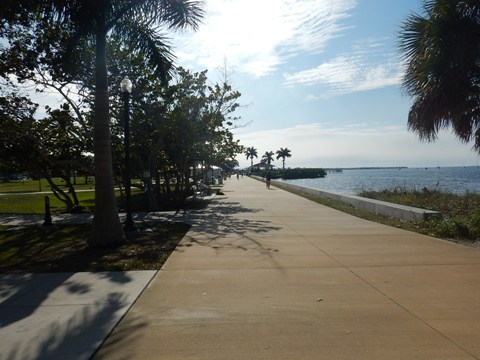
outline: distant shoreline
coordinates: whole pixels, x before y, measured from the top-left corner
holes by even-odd
[[[444,168],[476,168],[480,167],[480,165],[457,165],[453,166],[409,166],[387,166],[381,167],[383,166],[373,167],[344,167],[326,168],[322,168],[327,171],[344,170],[384,170],[399,169],[397,170],[406,169],[421,169]]]
[[[409,167],[403,166],[392,166],[390,167],[348,167],[328,168],[322,168],[327,171],[344,170],[376,170],[395,169],[405,169]]]

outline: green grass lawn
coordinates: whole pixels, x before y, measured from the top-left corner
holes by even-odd
[[[39,180],[11,180],[7,182],[0,182],[0,193],[13,193],[20,192],[18,193],[31,192],[50,191],[51,189],[50,184],[44,179]],[[76,190],[94,190],[94,183],[90,181],[89,183],[85,184],[83,178],[77,180],[77,184],[74,185]],[[58,178],[53,179],[55,184],[62,186],[65,185],[64,181]]]
[[[45,196],[49,197],[51,209],[52,213],[65,211],[65,205],[52,194],[51,187],[45,179],[39,180],[12,180],[8,182],[0,182],[0,214],[45,214]],[[94,204],[94,184],[91,183],[87,184],[82,183],[75,186],[80,203],[88,210],[92,208]],[[60,179],[53,179],[58,184],[64,187],[64,182]],[[44,194],[34,194],[40,191],[45,192]],[[68,190],[65,186],[63,189]]]
[[[59,200],[51,193],[47,194],[11,193],[0,195],[0,214],[45,214],[45,196],[49,197],[51,212],[54,213],[60,213],[65,212],[66,208],[63,202]],[[94,191],[81,192],[81,191],[77,193],[78,199],[85,212],[92,212],[95,202],[95,195]],[[137,188],[132,188],[132,207],[134,211],[141,211],[144,200],[142,191]],[[122,209],[124,202],[124,197],[122,197],[119,191],[116,191],[117,199],[117,203]]]

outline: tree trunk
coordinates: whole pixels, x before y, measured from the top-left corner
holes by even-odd
[[[110,137],[109,114],[108,79],[106,63],[106,30],[99,29],[96,38],[96,51],[95,78],[96,86],[95,90],[94,143],[95,185],[95,207],[92,232],[87,242],[92,246],[107,246],[112,244],[125,242],[125,236],[119,219],[114,189],[112,161],[112,154]]]
[[[67,212],[72,212],[70,211],[74,208],[74,204],[67,193],[60,189],[60,187],[55,184],[52,179],[49,175],[45,175],[45,177],[50,186],[53,193],[56,198],[65,204]]]
[[[64,177],[64,180],[68,189],[68,194],[71,194],[73,201],[73,206],[71,210],[69,211],[76,211],[81,210],[80,207],[78,198],[74,187],[71,181],[70,182],[70,177]]]

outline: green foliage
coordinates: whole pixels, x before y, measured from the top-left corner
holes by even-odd
[[[0,117],[2,120],[2,126],[0,126],[0,170],[3,176],[7,176],[17,171],[24,171],[24,164],[31,164],[33,168],[37,163],[35,160],[35,156],[32,152],[32,146],[34,141],[31,136],[32,130],[35,124],[33,116],[38,106],[15,90],[8,91],[4,88],[0,86]]]
[[[404,21],[400,35],[400,47],[403,52],[406,69],[403,81],[403,86],[408,95],[412,96],[414,101],[408,116],[408,127],[419,135],[422,140],[432,141],[436,139],[439,130],[451,126],[456,136],[464,143],[474,139],[474,148],[480,152],[480,124],[478,120],[478,101],[480,94],[480,26],[479,18],[480,8],[478,0],[423,0],[423,15],[412,13]]]
[[[287,148],[280,148],[280,149],[276,151],[277,156],[276,158],[277,160],[281,158],[282,160],[282,167],[284,171],[285,169],[285,159],[291,157],[291,151]]]
[[[245,151],[245,154],[246,158],[251,160],[251,165],[253,168],[253,158],[257,158],[258,157],[258,153],[256,148],[252,147],[247,147]]]
[[[272,151],[267,151],[262,157],[262,162],[267,163],[269,166],[274,159],[273,156],[274,156],[274,152]]]
[[[172,1],[166,0],[134,2],[117,1],[79,2],[41,0],[22,2],[9,1],[0,8],[0,33],[9,33],[4,37],[8,45],[2,47],[2,55],[8,52],[7,58],[12,55],[15,64],[23,64],[15,71],[0,63],[0,75],[7,79],[13,73],[22,79],[36,78],[37,63],[45,67],[39,73],[47,78],[57,78],[68,84],[73,79],[79,79],[77,69],[83,67],[85,48],[96,54],[88,60],[94,59],[94,71],[91,75],[90,84],[94,82],[93,143],[95,166],[97,205],[95,215],[101,221],[95,221],[90,242],[104,245],[122,240],[123,234],[118,218],[112,178],[114,178],[110,134],[110,101],[108,93],[107,45],[113,37],[134,55],[141,54],[144,58],[145,70],[153,73],[160,78],[165,78],[172,70],[173,57],[162,33],[158,31],[160,24],[172,29],[189,28],[196,29],[203,16],[203,3],[199,1]]]
[[[178,68],[170,86],[166,88],[162,96],[163,101],[161,107],[162,120],[155,125],[158,131],[152,134],[154,138],[151,142],[156,144],[156,163],[150,163],[153,167],[155,173],[164,180],[161,186],[157,191],[157,195],[168,201],[183,203],[190,191],[192,175],[198,179],[206,175],[211,166],[232,167],[235,156],[244,149],[234,137],[231,130],[237,118],[232,115],[239,105],[237,101],[241,94],[229,85],[226,78],[222,84],[208,84],[207,70],[200,72],[191,72],[182,68]],[[191,175],[190,168],[198,168],[200,163],[204,173],[197,172]],[[143,145],[146,133],[142,133],[138,143]],[[171,184],[176,184],[171,192]]]
[[[326,172],[324,169],[318,168],[296,168],[290,169],[290,168],[282,171],[281,174],[282,179],[288,180],[291,179],[296,179],[317,178],[321,178],[326,176]]]
[[[118,183],[124,172],[123,123],[125,117],[118,85],[126,74],[134,81],[131,97],[130,136],[132,166],[131,176],[141,178],[146,185],[150,211],[171,202],[181,207],[188,196],[191,185],[190,167],[202,163],[207,170],[211,164],[230,169],[238,165],[234,157],[244,149],[231,133],[239,119],[234,115],[240,95],[229,83],[226,69],[219,84],[208,82],[207,71],[191,72],[180,67],[175,68],[167,39],[158,29],[159,22],[168,25],[170,29],[190,27],[196,29],[203,15],[203,1],[149,1],[143,4],[117,1],[92,4],[87,7],[82,2],[67,4],[42,0],[29,3],[8,2],[0,11],[0,29],[6,40],[0,43],[0,75],[13,89],[15,82],[9,80],[13,74],[20,81],[34,82],[36,91],[53,90],[63,97],[64,103],[57,109],[48,109],[46,119],[35,119],[36,105],[16,92],[3,96],[0,106],[11,117],[0,139],[11,139],[10,149],[2,148],[0,166],[5,173],[17,171],[34,176],[63,176],[67,182],[73,171],[96,175],[98,188],[109,189],[112,177]],[[97,202],[106,208],[105,213],[116,207],[107,191],[96,191],[103,199]],[[94,147],[93,138],[97,139],[96,144],[111,144],[112,152],[106,147]],[[67,206],[74,206],[77,200],[65,198]],[[14,161],[12,154],[23,155],[22,162]],[[97,163],[93,166],[91,157],[85,155],[94,152]],[[62,194],[59,189],[58,194],[69,197],[70,191]],[[106,92],[109,96],[97,97]],[[114,156],[110,164],[110,152]]]
[[[408,190],[400,188],[389,190],[385,190],[377,192],[373,191],[366,191],[359,194],[361,196],[404,205],[417,207],[441,212],[443,217],[440,219],[433,219],[426,221],[417,222],[416,226],[420,228],[424,233],[443,238],[478,240],[480,239],[480,194],[468,193],[461,195],[435,190],[430,190],[425,188],[421,190]]]

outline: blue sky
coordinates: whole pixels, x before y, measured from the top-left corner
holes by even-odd
[[[448,130],[441,133],[436,143],[421,143],[416,134],[407,131],[407,116],[411,101],[402,91],[400,84],[402,75],[401,56],[397,49],[399,29],[402,21],[409,13],[421,11],[421,0],[206,0],[206,16],[197,33],[187,31],[170,36],[179,65],[194,70],[208,69],[211,81],[220,81],[218,69],[226,63],[230,73],[230,83],[243,94],[239,101],[244,105],[238,113],[248,125],[236,130],[235,134],[243,145],[256,147],[260,156],[266,152],[288,147],[292,154],[286,165],[291,167],[434,166],[480,165],[480,157],[471,150],[473,144],[462,144]],[[243,155],[238,157],[241,168],[248,166],[249,162]],[[281,167],[281,159],[273,164]]]

